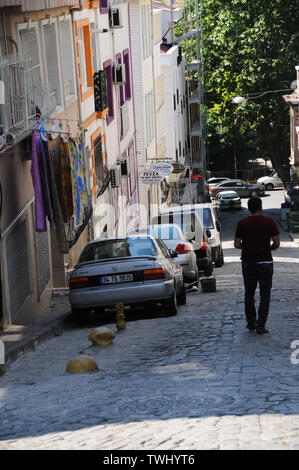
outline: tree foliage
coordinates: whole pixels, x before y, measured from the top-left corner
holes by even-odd
[[[220,169],[228,168],[231,163],[235,152],[240,163],[254,157],[271,158],[273,166],[286,182],[289,177],[289,107],[281,96],[291,92],[267,93],[238,105],[231,104],[232,98],[237,95],[244,96],[266,91],[289,89],[291,83],[295,78],[295,65],[299,65],[299,35],[298,22],[299,0],[202,0],[202,16],[204,81],[206,97],[209,159]],[[193,55],[197,55],[195,44],[193,43]],[[194,1],[192,7],[194,19]]]

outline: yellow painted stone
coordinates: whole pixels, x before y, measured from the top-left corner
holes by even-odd
[[[123,304],[117,304],[116,307],[116,324],[118,331],[120,331],[126,329],[126,323],[125,319],[124,308]]]
[[[84,373],[92,371],[99,370],[95,360],[91,357],[82,355],[83,356],[76,357],[68,362],[66,369],[66,372],[71,373]]]
[[[88,337],[89,340],[96,346],[104,346],[112,344],[115,334],[111,329],[104,327],[97,330],[93,330]]]

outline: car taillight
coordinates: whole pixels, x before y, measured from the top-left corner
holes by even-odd
[[[159,268],[157,269],[144,270],[143,272],[144,278],[144,281],[152,280],[163,279],[165,278],[165,273],[163,269],[161,268]]]
[[[71,277],[70,282],[69,286],[71,290],[72,289],[88,287],[88,277],[79,277],[77,278],[72,278]]]
[[[190,246],[189,248],[188,245],[187,245],[183,243],[179,243],[176,248],[176,250],[175,248],[176,253],[181,254],[189,252],[191,252]]]
[[[207,248],[207,242],[205,238],[202,239],[202,244],[201,249],[206,250]]]

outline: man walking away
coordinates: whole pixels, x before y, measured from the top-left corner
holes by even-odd
[[[272,284],[273,268],[273,260],[271,251],[277,249],[280,245],[279,231],[275,222],[272,218],[262,215],[262,200],[256,196],[248,199],[248,209],[251,215],[241,220],[240,220],[236,228],[234,245],[236,249],[241,249],[242,271],[245,289],[245,312],[247,323],[247,328],[251,331],[255,330],[259,334],[269,333],[265,326],[268,317]],[[258,311],[258,317],[256,321],[255,299],[254,301],[256,287],[259,282],[260,292],[260,303]]]

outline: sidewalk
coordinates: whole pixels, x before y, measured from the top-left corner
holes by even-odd
[[[2,371],[20,356],[25,353],[36,349],[38,345],[52,337],[56,336],[69,327],[69,323],[65,320],[71,315],[69,300],[67,295],[63,295],[55,294],[48,309],[44,311],[36,322],[28,325],[11,325],[4,331],[0,331],[0,341],[3,341],[5,346],[5,365],[0,365],[0,376]],[[290,237],[299,248],[299,233],[289,233]],[[280,221],[281,226],[287,231],[286,223]]]
[[[68,296],[54,293],[50,306],[41,314],[36,322],[25,325],[11,325],[4,331],[0,330],[0,341],[4,341],[5,353],[5,365],[0,365],[0,373],[20,356],[26,352],[35,350],[38,346],[40,344],[53,337],[58,335],[69,326],[66,321],[71,312]]]

